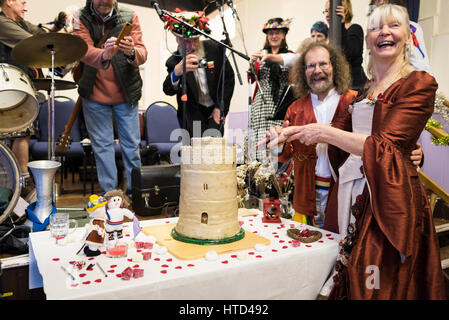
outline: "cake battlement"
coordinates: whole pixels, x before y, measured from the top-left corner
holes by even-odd
[[[191,146],[185,146],[181,147],[181,165],[226,165],[232,168],[236,168],[236,146],[228,146],[224,138],[205,137],[201,138],[191,138]]]

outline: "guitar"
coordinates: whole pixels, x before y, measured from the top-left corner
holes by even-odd
[[[78,98],[75,105],[71,115],[63,133],[61,135],[57,144],[56,149],[57,151],[62,152],[67,152],[71,139],[70,133],[74,123],[75,122],[82,107],[82,99],[83,98],[79,97]]]

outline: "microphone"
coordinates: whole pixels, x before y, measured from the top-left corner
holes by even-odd
[[[233,1],[231,0],[225,0],[225,1],[229,8],[231,8],[233,17],[235,18],[238,17],[236,10],[233,4]]]
[[[159,6],[159,4],[155,1],[151,1],[151,4],[156,11],[162,21],[165,21],[163,17],[164,14],[163,13]]]

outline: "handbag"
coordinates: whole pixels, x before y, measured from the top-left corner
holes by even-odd
[[[180,190],[180,164],[163,164],[161,165],[143,166],[133,168],[131,176],[132,182],[132,206],[135,213],[141,216],[147,216],[158,215],[163,213],[168,217],[168,209],[174,209],[175,216],[179,202]]]

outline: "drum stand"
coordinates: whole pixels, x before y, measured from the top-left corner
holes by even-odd
[[[55,52],[52,45],[49,45],[50,52],[51,56],[51,85],[49,93],[48,102],[48,155],[48,159],[55,161],[55,86],[54,71],[55,65],[54,61],[55,56]]]

